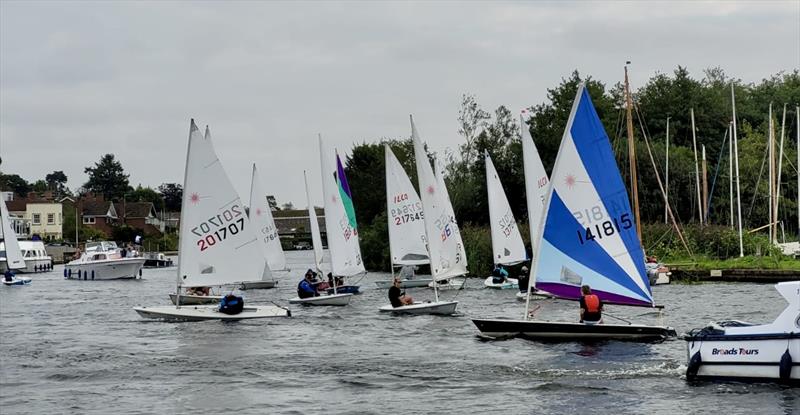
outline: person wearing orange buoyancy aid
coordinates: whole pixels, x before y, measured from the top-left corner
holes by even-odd
[[[582,295],[580,299],[580,322],[590,324],[600,324],[602,321],[602,312],[603,304],[599,297],[591,292],[591,288],[587,285],[583,285],[581,288]]]

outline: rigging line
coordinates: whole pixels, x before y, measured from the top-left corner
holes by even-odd
[[[707,205],[705,208],[706,216],[704,219],[705,223],[708,223],[708,213],[710,209],[716,182],[719,172],[721,161],[723,157],[723,152],[725,148],[725,144],[728,137],[728,133],[729,129],[726,129],[722,145],[720,150],[720,154],[718,157],[717,164],[714,176],[712,183],[711,190],[708,196]]]
[[[749,222],[752,211],[759,192],[758,190],[763,173],[765,163],[768,155],[769,144],[765,149],[764,155],[756,184],[754,190],[753,198],[751,202],[751,205],[745,218]]]

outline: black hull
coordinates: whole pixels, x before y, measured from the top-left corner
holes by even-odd
[[[483,336],[497,339],[501,338],[520,337],[538,340],[555,341],[593,341],[614,340],[637,341],[645,342],[660,341],[677,335],[673,328],[661,326],[631,325],[599,324],[593,325],[579,323],[492,319],[472,319],[473,323],[477,326]]]

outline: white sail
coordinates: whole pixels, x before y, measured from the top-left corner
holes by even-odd
[[[178,286],[208,286],[232,284],[260,279],[269,270],[253,229],[239,197],[214,151],[209,131],[203,136],[192,119],[190,130],[183,193],[180,229],[180,257],[178,271]]]
[[[330,252],[332,272],[337,276],[351,276],[366,272],[361,256],[357,229],[351,221],[346,211],[343,198],[347,196],[342,193],[339,175],[336,164],[336,153],[325,151],[322,139],[320,134],[319,143],[320,159],[324,198],[325,222],[328,246]]]
[[[16,235],[12,228],[10,220],[10,216],[4,199],[0,203],[0,220],[2,223],[0,230],[2,230],[2,237],[8,269],[18,269],[25,268],[26,265],[22,255]]]
[[[257,235],[262,244],[265,256],[271,270],[284,270],[286,267],[286,260],[272,214],[272,211],[262,187],[257,171],[256,165],[253,164],[250,198],[250,212],[249,217],[254,226]]]
[[[485,158],[488,200],[493,253],[493,264],[511,265],[519,263],[527,259],[524,243],[501,182],[491,159],[487,151]]]
[[[390,147],[386,143],[385,150],[386,184],[390,248],[393,265],[418,265],[430,263],[426,246],[427,242],[425,233],[424,214],[422,203],[404,169],[393,153]]]
[[[308,182],[305,170],[304,172],[304,178],[307,201],[307,206],[309,218],[315,262],[316,269],[321,272],[321,266],[323,259],[323,251],[320,230],[315,208],[311,200]]]
[[[434,174],[440,189],[442,189],[446,203],[447,212],[449,217],[453,218],[453,222],[455,223],[453,230],[459,243],[457,245],[459,248],[460,258],[463,258],[465,270],[467,266],[467,258],[464,245],[460,233],[460,229],[457,224],[449,193],[444,180],[445,169],[438,158],[434,160],[435,173]]]
[[[523,151],[523,165],[524,171],[529,224],[529,231],[532,248],[535,252],[536,235],[542,220],[546,196],[549,189],[549,180],[537,149],[529,131],[528,126],[522,117],[520,117]]]
[[[467,273],[467,261],[459,231],[445,186],[434,174],[412,118],[411,117],[412,134],[419,185],[424,212],[424,219],[431,263],[431,271],[434,278],[439,281]]]

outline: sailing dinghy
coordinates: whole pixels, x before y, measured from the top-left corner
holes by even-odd
[[[16,235],[11,225],[10,219],[5,200],[0,201],[0,229],[2,232],[2,240],[5,249],[6,265],[8,271],[17,271],[25,268],[26,264],[22,255]],[[3,275],[2,280],[4,285],[14,286],[15,285],[25,285],[30,284],[32,280],[26,277],[19,277],[15,275],[8,280]]]
[[[495,266],[501,265],[506,266],[515,265],[527,260],[525,246],[503,187],[488,151],[485,154],[485,163],[492,246],[493,250],[493,262]],[[484,287],[498,289],[509,289],[518,287],[518,279],[507,277],[504,282],[495,283],[492,275],[484,280]]]
[[[542,223],[537,234],[533,268],[536,286],[560,298],[575,300],[581,299],[581,285],[590,285],[593,291],[604,303],[655,307],[649,283],[645,273],[642,248],[638,239],[628,196],[619,172],[610,143],[583,83],[578,89],[553,170]],[[579,340],[606,340],[611,339],[644,341],[659,340],[676,335],[674,328],[661,326],[575,323],[530,320],[527,305],[524,320],[497,319],[472,319],[483,336],[494,338],[520,336],[537,339],[574,341]]]
[[[400,288],[425,287],[432,282],[432,278],[414,276],[413,270],[416,266],[429,264],[430,260],[428,256],[422,203],[404,169],[392,151],[389,145],[385,144],[386,191],[392,278],[396,278],[400,278]],[[380,280],[375,282],[378,288],[387,289],[392,286],[392,280]],[[396,266],[401,267],[401,272],[395,277],[394,272]]]
[[[304,178],[310,224],[315,265],[317,272],[321,274],[323,255],[321,236],[315,208],[311,201],[310,194],[306,173],[304,170]],[[296,304],[320,306],[344,306],[350,303],[353,293],[334,293],[332,294],[324,294],[317,296],[305,298],[295,297],[288,300],[292,304]],[[331,243],[331,238],[329,235],[329,247]]]
[[[397,307],[390,305],[380,307],[380,311],[397,313],[450,315],[455,313],[458,301],[440,301],[438,291],[438,287],[436,283],[467,274],[467,260],[458,228],[447,191],[441,176],[437,177],[433,171],[412,118],[411,117],[412,136],[415,158],[424,217],[428,254],[430,259],[431,271],[433,279],[435,300],[431,302],[418,303]]]
[[[249,218],[254,227],[268,265],[266,269],[271,272],[265,272],[260,281],[251,281],[242,283],[241,289],[270,289],[275,287],[277,283],[272,274],[272,270],[284,269],[286,262],[277,230],[266,195],[263,191],[255,164],[253,164],[251,183]]]
[[[145,318],[160,319],[175,321],[234,320],[290,316],[289,310],[276,306],[244,306],[242,311],[237,314],[227,314],[219,311],[219,307],[210,305],[180,306],[181,287],[199,287],[241,284],[249,276],[262,276],[266,263],[254,230],[245,213],[244,206],[229,179],[214,150],[208,128],[205,137],[191,120],[184,181],[180,228],[179,265],[177,271],[177,306],[135,307],[135,311]]]
[[[688,361],[686,375],[687,380],[725,380],[771,382],[800,385],[800,331],[797,326],[800,321],[800,281],[776,283],[775,288],[789,303],[782,313],[771,324],[755,325],[739,321],[715,322],[704,328],[692,330],[683,337],[687,341]]]

